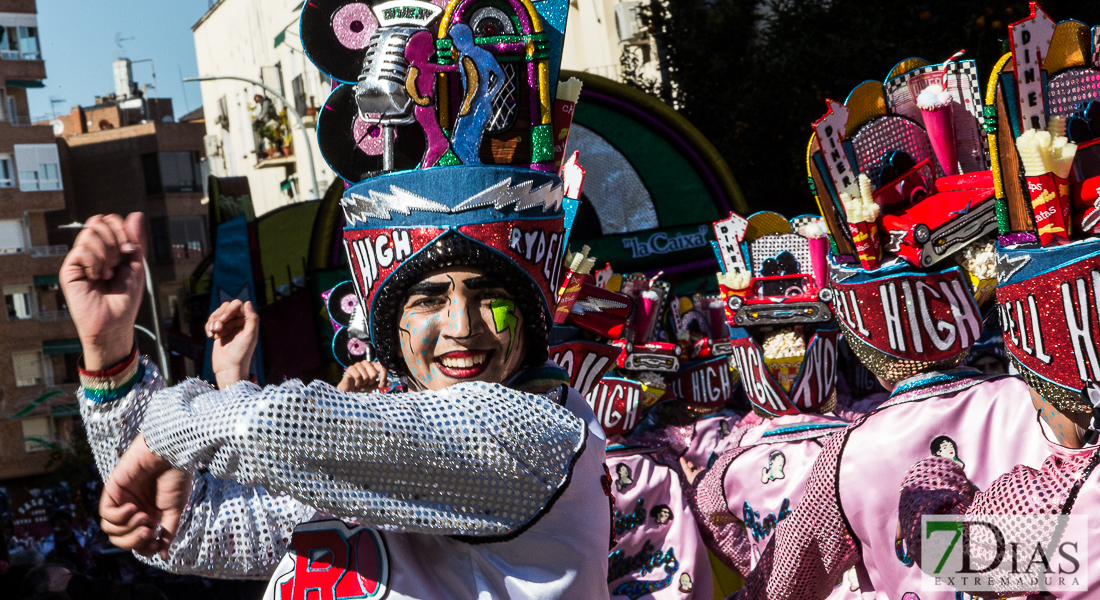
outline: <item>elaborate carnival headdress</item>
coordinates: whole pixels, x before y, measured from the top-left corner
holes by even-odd
[[[981,127],[983,111],[975,62],[954,58],[935,66],[914,57],[895,65],[883,82],[867,81],[854,89],[843,104],[828,99],[828,112],[815,123],[807,154],[810,182],[830,233],[833,304],[840,327],[854,352],[874,374],[894,382],[923,371],[956,366],[984,329],[979,304],[992,296],[995,283],[991,278],[992,243],[974,245],[996,231],[995,203],[987,143]]]
[[[571,214],[563,204],[564,187],[559,174],[572,111],[555,109],[555,104],[575,102],[580,85],[558,86],[557,78],[568,7],[567,0],[458,0],[363,2],[311,0],[302,9],[301,35],[308,56],[337,84],[318,119],[319,145],[326,160],[349,184],[342,201],[346,223],[344,242],[366,329],[381,361],[396,366],[396,321],[406,289],[429,271],[455,265],[475,265],[492,272],[512,289],[527,320],[535,360],[545,360],[545,343],[559,288]]]
[[[834,295],[828,285],[828,243],[820,217],[804,216],[789,220],[776,213],[760,212],[746,219],[735,214],[714,224],[715,238],[714,246],[722,271],[717,278],[726,310],[726,319],[731,328],[730,352],[754,411],[767,418],[785,415],[828,412],[834,409],[838,332],[833,325],[833,313],[829,304]]]
[[[998,286],[996,294],[1007,350],[1012,361],[1029,385],[1061,410],[1087,412],[1095,407],[1086,390],[1100,380],[1100,315],[1097,301],[1100,296],[1100,65],[1100,28],[1070,20],[1055,23],[1032,1],[1030,16],[1008,26],[1012,51],[1001,58],[992,73],[987,94],[987,128],[992,152],[999,232],[997,254]]]

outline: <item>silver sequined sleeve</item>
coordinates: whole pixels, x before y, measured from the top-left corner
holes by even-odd
[[[221,392],[192,381],[159,392],[152,400],[142,430],[151,449],[183,470],[207,469],[213,476],[284,493],[325,513],[382,530],[491,537],[515,533],[534,520],[565,486],[587,438],[587,424],[549,397],[525,393],[496,384],[478,382],[458,384],[441,391],[395,394],[348,394],[318,381],[305,386],[299,380],[263,388],[241,382]]]
[[[138,558],[161,569],[181,574],[192,574],[218,578],[268,579],[286,552],[294,525],[312,518],[317,513],[314,509],[282,494],[271,494],[261,487],[246,485],[213,477],[210,473],[200,472],[195,477],[190,501],[181,521],[178,534],[170,549],[169,560]],[[78,393],[82,416],[100,473],[107,479],[121,457],[143,426],[150,400],[165,384],[153,363],[142,358],[143,377],[126,396],[111,402],[97,403],[87,399],[82,390]],[[196,382],[184,384],[194,387]]]

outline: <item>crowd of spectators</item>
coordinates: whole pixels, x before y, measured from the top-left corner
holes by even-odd
[[[175,576],[140,562],[130,553],[111,546],[93,519],[82,522],[65,509],[52,512],[49,521],[53,534],[39,539],[17,535],[11,513],[0,513],[0,596],[17,600],[185,600],[260,599],[267,582],[213,580],[190,576]]]

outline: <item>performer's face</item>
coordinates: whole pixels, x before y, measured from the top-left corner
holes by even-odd
[[[510,294],[497,279],[477,269],[459,267],[433,272],[410,288],[398,325],[401,352],[410,374],[422,389],[439,390],[464,381],[481,381],[501,383],[517,369],[525,355],[524,319]]]

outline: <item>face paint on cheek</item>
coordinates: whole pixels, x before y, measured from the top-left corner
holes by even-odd
[[[491,302],[490,306],[494,319],[495,328],[497,333],[502,333],[508,330],[510,337],[508,347],[506,351],[506,358],[510,356],[513,349],[516,335],[516,328],[518,324],[518,318],[515,313],[515,302],[510,299],[496,299]]]

